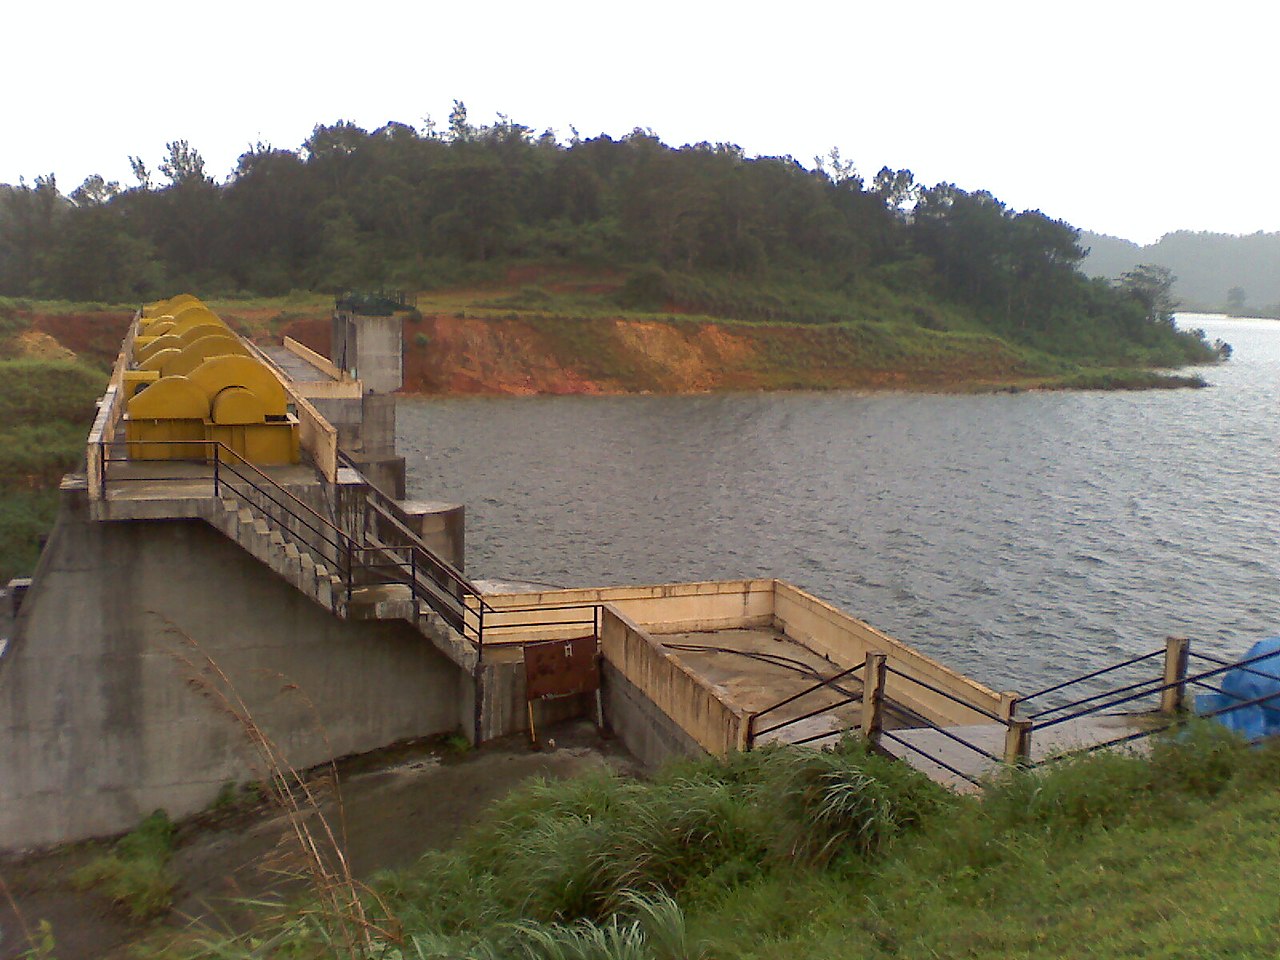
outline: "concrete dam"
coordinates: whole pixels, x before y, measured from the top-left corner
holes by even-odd
[[[185,295],[141,308],[128,331],[87,437],[83,469],[63,478],[58,517],[30,583],[16,584],[0,669],[0,849],[16,850],[123,832],[156,808],[178,817],[206,808],[225,783],[267,779],[254,743],[265,741],[296,770],[418,737],[460,732],[475,744],[578,715],[606,725],[646,764],[681,755],[724,755],[770,742],[824,746],[853,733],[956,788],[970,789],[999,765],[1130,737],[1131,721],[1093,713],[1033,734],[1017,693],[993,691],[786,582],[764,579],[536,591],[487,587],[466,578],[463,506],[405,500],[405,465],[394,449],[395,391],[401,385],[403,301],[351,297],[335,304],[331,358],[292,341],[262,346],[238,336],[200,301]],[[1163,678],[1167,682],[1186,657],[1171,642]]]

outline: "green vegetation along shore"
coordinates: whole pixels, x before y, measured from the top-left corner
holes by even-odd
[[[42,538],[52,526],[57,508],[57,490],[62,476],[83,461],[86,436],[107,372],[69,360],[0,360],[0,585],[14,576],[31,574]]]
[[[445,129],[391,123],[371,132],[347,122],[322,125],[295,151],[256,144],[220,182],[190,143],[173,140],[156,172],[133,157],[135,184],[126,188],[95,175],[65,194],[52,173],[0,189],[0,296],[134,302],[189,289],[205,298],[388,288],[413,291],[492,286],[530,263],[613,273],[622,282],[592,309],[688,315],[738,323],[834,328],[860,349],[841,352],[845,364],[893,357],[922,370],[947,358],[949,342],[985,336],[994,351],[1010,350],[1042,377],[1053,365],[1112,370],[1211,362],[1219,353],[1201,337],[1172,326],[1171,278],[1140,264],[1116,280],[1089,279],[1078,269],[1086,253],[1076,228],[1036,210],[1015,211],[986,191],[965,191],[950,183],[918,184],[910,171],[883,169],[867,180],[835,151],[807,168],[790,157],[749,157],[735,145],[701,143],[672,148],[647,131],[563,142],[504,118],[494,125],[476,127],[458,102]],[[556,311],[555,294],[545,289],[520,292],[512,311]]]
[[[455,849],[428,854],[412,868],[375,877],[367,889],[330,868],[319,891],[288,904],[264,905],[260,926],[247,935],[161,930],[148,937],[146,956],[220,958],[554,958],[666,960],[685,958],[855,958],[1274,957],[1280,949],[1280,912],[1273,893],[1280,878],[1280,841],[1273,827],[1280,810],[1280,746],[1253,747],[1208,722],[1154,742],[1149,757],[1108,752],[1064,761],[1046,769],[1009,772],[978,796],[957,796],[894,761],[867,754],[856,742],[829,752],[777,747],[732,757],[671,765],[646,782],[604,772],[521,787],[494,807]]]

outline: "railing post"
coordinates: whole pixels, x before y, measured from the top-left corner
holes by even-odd
[[[411,544],[409,548],[410,564],[410,579],[411,595],[413,599],[414,606],[415,624],[421,617],[418,589],[416,562],[417,551]]]
[[[1009,764],[1020,765],[1027,763],[1030,757],[1032,725],[1031,720],[1021,720],[1011,719],[1007,722],[1004,749],[1004,761]]]
[[[346,564],[346,584],[347,604],[349,609],[352,601],[353,587],[353,540],[349,537],[345,537]]]
[[[1019,694],[1013,691],[1003,691],[999,694],[1000,698],[1000,702],[996,712],[1004,722],[1012,721],[1015,717],[1018,705],[1022,699]]]
[[[1186,698],[1186,679],[1188,664],[1189,642],[1187,638],[1169,636],[1166,641],[1166,646],[1163,675],[1163,686],[1160,699],[1160,712],[1167,714],[1176,714],[1184,711]]]
[[[215,444],[213,450],[214,454],[213,463],[213,490],[215,498],[220,497],[220,444]]]
[[[864,738],[873,747],[879,745],[883,723],[883,706],[886,671],[886,655],[878,652],[867,652],[865,661],[863,677],[863,692],[861,722],[861,731]]]

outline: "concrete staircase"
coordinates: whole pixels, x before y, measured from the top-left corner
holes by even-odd
[[[266,518],[234,497],[223,496],[216,500],[212,525],[319,605],[341,617],[347,617],[346,585],[343,579],[307,547],[296,542]]]
[[[406,584],[359,584],[359,572],[348,596],[348,586],[335,563],[316,554],[313,549],[237,497],[224,495],[215,499],[210,524],[317,604],[341,618],[363,620],[397,619],[409,622],[457,665],[467,671],[474,670],[477,660],[475,648],[438,614],[415,601]]]

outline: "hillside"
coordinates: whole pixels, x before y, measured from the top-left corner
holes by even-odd
[[[650,282],[651,274],[562,265],[528,264],[507,268],[499,281],[421,292],[404,329],[405,391],[426,394],[579,394],[774,389],[914,389],[959,391],[1043,387],[1197,386],[1197,379],[1147,374],[1142,366],[1176,366],[1203,358],[1193,340],[1141,346],[1106,342],[1094,353],[1062,358],[991,333],[960,310],[944,307],[927,297],[867,289],[857,298],[816,297],[806,291],[736,285],[727,303],[722,289],[668,275],[668,289],[650,303],[633,306],[636,286]],[[251,309],[230,300],[219,306],[229,321],[256,335],[289,335],[326,355],[330,346],[326,303],[294,296],[275,312],[264,302]]]
[[[1280,233],[1259,233],[1243,236],[1184,231],[1167,234],[1154,244],[1142,246],[1129,241],[1084,231],[1079,242],[1091,250],[1080,266],[1089,276],[1113,279],[1143,263],[1167,267],[1177,279],[1173,292],[1188,308],[1214,312],[1228,312],[1243,315],[1280,316]],[[1238,291],[1233,303],[1233,289]]]
[[[1169,366],[1215,359],[1211,347],[1175,330],[1160,295],[1142,284],[1090,281],[1077,268],[1084,255],[1076,228],[1034,210],[1014,210],[987,191],[917,183],[911,171],[884,169],[866,178],[836,153],[808,168],[789,156],[748,156],[733,143],[667,145],[649,131],[563,142],[503,117],[493,126],[473,126],[459,101],[445,131],[392,122],[372,132],[345,121],[320,126],[295,150],[253,146],[221,182],[207,170],[199,151],[183,140],[170,141],[160,183],[138,162],[132,188],[93,175],[67,194],[52,174],[0,189],[0,296],[136,302],[190,288],[206,299],[296,296],[354,290],[495,289],[495,296],[475,309],[528,315],[593,318],[654,313],[720,321],[833,328],[825,334],[788,334],[761,349],[781,352],[783,369],[725,382],[745,385],[793,383],[785,356],[794,339],[810,339],[875,375],[813,372],[818,385],[909,381],[948,382],[964,374],[945,369],[953,355],[980,380],[1009,369],[1000,346],[989,360],[976,359],[980,338],[1001,342],[1042,372],[1056,363],[1094,367]],[[620,289],[565,300],[553,290],[497,290],[530,263],[622,277]],[[667,374],[634,370],[642,389],[661,387]],[[612,342],[586,339],[582,346],[610,354]],[[612,376],[609,365],[582,373],[589,381]],[[622,340],[638,335],[624,324]]]

